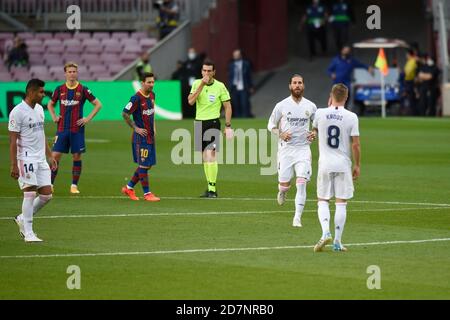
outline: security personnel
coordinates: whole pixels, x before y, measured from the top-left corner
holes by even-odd
[[[164,38],[175,29],[178,27],[179,17],[179,6],[172,0],[164,0],[162,4],[159,7],[159,16],[157,20],[158,25],[160,30],[160,41]]]
[[[307,35],[310,55],[310,59],[311,58],[316,55],[315,44],[315,40],[319,40],[323,53],[326,53],[327,49],[326,33],[326,29],[327,13],[324,6],[320,2],[320,0],[313,0],[311,5],[307,7],[306,13],[303,17],[302,24],[306,24],[307,28]]]
[[[334,35],[337,49],[340,52],[343,46],[348,43],[349,39],[349,31],[350,23],[352,20],[350,8],[345,0],[340,0],[332,6],[332,12],[330,20]]]
[[[137,81],[141,80],[144,74],[148,73],[152,73],[152,68],[149,62],[150,56],[148,52],[144,52],[141,56],[140,61],[136,64],[134,78]]]

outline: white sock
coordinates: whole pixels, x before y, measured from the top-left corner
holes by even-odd
[[[24,197],[22,207],[23,222],[24,226],[25,235],[29,235],[28,234],[33,232],[32,226],[33,218],[33,204],[34,200],[36,197],[36,193],[37,192],[34,191],[30,192],[24,192]]]
[[[318,201],[318,216],[322,229],[323,233],[322,238],[326,238],[324,237],[331,232],[329,230],[330,220],[330,214],[329,203],[326,201]]]
[[[346,211],[346,207],[347,203],[336,203],[336,209],[334,222],[335,224],[335,238],[334,242],[337,243],[341,243],[342,233],[343,233],[346,220],[346,215],[347,215]]]
[[[297,191],[295,199],[295,218],[301,219],[305,204],[306,200],[306,180],[302,178],[298,178],[296,186],[297,186]]]
[[[290,187],[291,186],[284,187],[286,186],[282,186],[280,183],[278,186],[280,192],[283,193],[287,193],[289,191]]]
[[[40,195],[34,199],[33,206],[33,215],[36,215],[37,212],[49,202],[52,198],[52,194],[48,195]]]

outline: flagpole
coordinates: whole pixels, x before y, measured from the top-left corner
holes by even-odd
[[[382,118],[386,118],[386,109],[385,92],[385,78],[382,72],[380,72],[381,80],[381,110]]]

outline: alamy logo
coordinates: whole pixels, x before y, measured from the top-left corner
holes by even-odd
[[[80,290],[81,288],[81,270],[79,266],[75,265],[69,265],[65,273],[70,274],[66,282],[66,285],[69,290],[73,290],[75,289]]]
[[[367,20],[366,25],[369,30],[375,30],[373,29],[380,30],[381,28],[381,10],[379,6],[375,5],[371,5],[367,8],[366,12],[367,14],[371,14],[371,15]]]
[[[81,10],[79,6],[75,5],[70,5],[69,7],[68,5],[66,12],[67,14],[71,14],[67,19],[66,21],[66,25],[68,30],[80,30],[81,28]]]
[[[375,265],[372,265],[367,267],[367,271],[366,269],[367,274],[371,274],[368,278],[366,283],[367,287],[370,291],[375,289],[380,290],[381,288],[381,270],[379,266]]]

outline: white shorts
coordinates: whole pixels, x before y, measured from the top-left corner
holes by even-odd
[[[298,149],[283,149],[278,152],[278,176],[279,182],[290,182],[293,177],[295,172],[295,177],[299,177],[304,178],[309,181],[312,173],[311,158],[311,152],[309,148],[304,148]]]
[[[345,172],[337,173],[325,171],[321,171],[319,167],[317,179],[317,197],[325,200],[329,200],[333,197],[344,200],[351,199],[353,196],[354,189],[352,176],[352,172]]]
[[[19,173],[20,175],[18,181],[20,189],[29,188],[27,187],[37,186],[38,189],[42,187],[51,185],[51,171],[49,166],[46,161],[42,162],[30,162],[22,160],[18,160]]]

